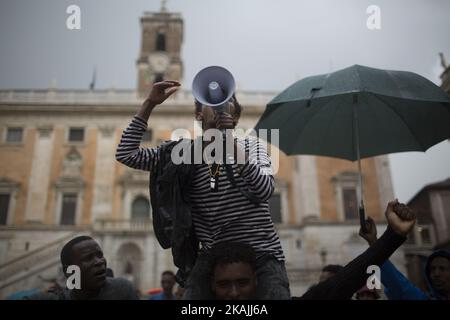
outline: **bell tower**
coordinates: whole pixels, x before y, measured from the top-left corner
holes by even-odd
[[[138,79],[138,93],[140,97],[145,97],[148,93],[152,83],[166,79],[176,80],[181,81],[183,74],[183,65],[181,59],[181,48],[183,37],[183,21],[180,13],[172,13],[167,11],[166,6],[166,1],[162,0],[161,4],[161,8],[159,12],[145,12],[140,20],[142,33],[140,54],[137,61]]]

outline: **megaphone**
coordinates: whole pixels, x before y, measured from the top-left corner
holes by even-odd
[[[227,104],[235,92],[235,81],[232,74],[225,68],[218,66],[210,66],[199,71],[193,80],[192,87],[192,91],[195,98],[198,101],[203,105],[213,107],[216,112],[223,112],[227,106]]]

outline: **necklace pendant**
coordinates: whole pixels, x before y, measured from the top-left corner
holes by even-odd
[[[217,181],[215,177],[210,177],[210,188],[212,192],[216,192],[218,190],[218,186]]]

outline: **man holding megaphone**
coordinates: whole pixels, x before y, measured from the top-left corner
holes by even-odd
[[[230,132],[237,125],[242,109],[235,96],[235,85],[233,77],[229,71],[221,67],[212,66],[201,70],[194,79],[192,89],[195,100],[195,119],[201,122],[203,133],[199,143],[206,149],[211,142],[204,138],[209,130],[219,130],[219,138],[231,139],[232,152],[224,153],[223,161],[212,160],[204,151],[200,162],[178,165],[172,163],[168,155],[179,142],[167,142],[155,148],[140,148],[140,142],[147,127],[147,122],[153,109],[162,103],[180,87],[180,82],[167,80],[155,83],[148,97],[123,134],[116,153],[116,159],[127,166],[151,172],[150,185],[154,227],[157,238],[163,248],[172,247],[174,262],[180,269],[176,279],[185,286],[184,299],[214,299],[210,283],[209,250],[216,244],[227,241],[249,244],[257,253],[257,294],[259,299],[290,299],[290,290],[284,262],[284,254],[270,215],[268,201],[274,191],[274,178],[272,173],[271,162],[264,144],[255,137],[235,138]],[[164,181],[170,181],[169,188],[164,188]],[[170,222],[164,225],[164,219],[169,216]],[[175,199],[170,203],[162,203],[168,199]],[[187,277],[187,281],[183,283],[183,276]],[[228,161],[231,157],[238,161]],[[200,247],[192,243],[200,243]],[[210,155],[215,155],[214,150]]]

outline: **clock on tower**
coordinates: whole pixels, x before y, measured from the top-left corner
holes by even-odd
[[[164,1],[160,12],[147,12],[141,17],[142,37],[141,48],[139,57],[137,61],[138,75],[138,93],[140,97],[144,97],[148,92],[148,86],[157,81],[164,79],[168,79],[181,81],[183,71],[183,67],[181,59],[181,46],[183,38],[183,21],[179,13],[167,12]]]

